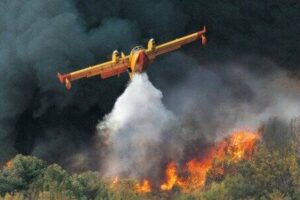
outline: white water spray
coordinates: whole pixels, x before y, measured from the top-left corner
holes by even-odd
[[[135,76],[121,96],[117,100],[111,113],[107,115],[103,121],[99,123],[97,127],[99,134],[108,133],[109,141],[109,155],[106,156],[105,170],[105,175],[110,176],[116,176],[120,175],[134,177],[142,176],[148,173],[151,169],[151,167],[157,165],[161,156],[160,151],[161,141],[164,131],[168,130],[176,120],[174,116],[170,111],[166,109],[162,103],[162,93],[151,84],[146,74],[142,74]]]

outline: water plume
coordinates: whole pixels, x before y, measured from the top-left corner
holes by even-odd
[[[147,74],[143,74],[139,75],[136,75],[128,85],[125,91],[117,100],[113,109],[97,127],[99,134],[108,134],[108,147],[109,145],[108,155],[106,156],[104,170],[106,175],[111,176],[118,176],[118,175],[134,177],[138,177],[148,175],[153,166],[157,166],[161,156],[160,151],[161,141],[163,141],[163,133],[172,127],[176,119],[174,115],[162,104],[162,98],[163,96],[160,90],[156,89],[148,79]]]

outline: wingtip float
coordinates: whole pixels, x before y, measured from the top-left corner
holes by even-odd
[[[99,75],[103,79],[108,78],[114,76],[118,76],[124,72],[128,72],[131,79],[135,73],[141,73],[146,70],[148,64],[154,61],[157,56],[179,49],[183,45],[193,42],[201,38],[202,45],[205,45],[207,42],[205,35],[206,31],[207,31],[205,25],[202,30],[198,32],[182,37],[160,45],[156,45],[154,39],[149,39],[146,49],[141,46],[137,46],[132,49],[129,55],[126,56],[122,51],[121,56],[117,50],[113,51],[111,61],[106,62],[92,66],[76,71],[66,74],[62,74],[58,73],[57,76],[60,82],[69,90],[71,89],[71,82],[78,79],[91,77]]]

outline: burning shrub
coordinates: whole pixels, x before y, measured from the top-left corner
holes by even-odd
[[[195,155],[203,155],[200,157],[195,156],[180,165],[174,161],[170,161],[167,165],[165,170],[165,179],[161,183],[159,187],[153,187],[158,188],[162,191],[170,191],[176,188],[183,192],[189,192],[203,188],[209,176],[212,182],[218,179],[223,180],[225,172],[234,171],[233,165],[239,161],[244,160],[248,160],[251,158],[255,148],[256,142],[261,138],[259,133],[246,130],[238,130],[231,133],[228,138],[226,138],[214,144],[203,150],[204,153],[200,154],[198,152],[194,152]],[[151,184],[150,180],[146,179],[141,184],[140,182],[137,192],[146,193],[151,191]]]

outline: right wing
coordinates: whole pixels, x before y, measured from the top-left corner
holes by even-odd
[[[67,89],[71,89],[71,82],[78,79],[84,78],[88,78],[94,76],[100,75],[102,79],[104,79],[112,76],[119,75],[127,71],[128,68],[129,56],[125,56],[114,60],[92,66],[76,71],[66,74],[63,75],[59,73],[58,72],[57,76],[60,82],[65,85]]]
[[[153,39],[149,41],[147,50],[146,51],[147,55],[150,60],[152,60],[157,56],[173,51],[180,48],[181,46],[192,42],[198,39],[201,39],[202,45],[205,45],[207,41],[206,40],[205,34],[206,32],[206,27],[204,26],[202,30],[198,32],[179,38],[176,39],[166,43],[156,46],[153,43]],[[152,41],[152,45],[151,43]]]

